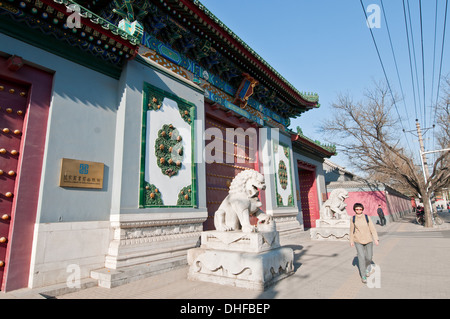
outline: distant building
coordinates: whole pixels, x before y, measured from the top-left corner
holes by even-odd
[[[363,204],[365,208],[364,213],[370,215],[375,224],[378,220],[377,209],[380,204],[387,222],[395,221],[412,211],[411,198],[405,195],[383,183],[365,180],[357,176],[328,160],[325,160],[324,167],[327,193],[329,193],[333,190],[339,188],[345,188],[349,193],[349,198],[345,200],[347,207],[347,213],[352,216],[355,214],[352,208],[354,204],[358,202]]]
[[[294,155],[295,176],[299,176],[296,180],[298,206],[301,211],[299,218],[305,229],[315,227],[315,221],[320,218],[320,209],[322,205],[327,199],[326,181],[324,167],[327,159],[335,154],[335,147],[331,146],[323,145],[304,136],[301,131],[296,134],[292,134],[291,138]]]

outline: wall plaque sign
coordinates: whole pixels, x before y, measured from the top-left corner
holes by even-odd
[[[84,188],[103,189],[104,164],[102,163],[71,159],[63,158],[61,160],[60,185],[58,186],[63,187],[71,187]]]

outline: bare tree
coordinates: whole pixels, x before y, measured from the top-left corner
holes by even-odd
[[[321,128],[323,132],[330,136],[330,141],[336,145],[338,151],[346,155],[353,166],[365,173],[370,177],[376,176],[377,180],[393,185],[403,185],[403,189],[422,198],[425,211],[425,227],[432,227],[430,197],[433,192],[449,184],[450,173],[448,164],[450,157],[450,152],[444,152],[436,159],[431,175],[426,182],[419,162],[412,154],[411,149],[419,151],[417,144],[407,148],[402,143],[402,128],[398,114],[394,109],[396,101],[391,95],[386,85],[380,84],[375,84],[374,88],[365,92],[365,101],[356,103],[348,94],[338,96],[337,100],[333,105],[334,114],[331,118],[323,123]],[[448,115],[448,103],[446,114],[440,105],[438,116]],[[448,120],[444,126],[448,133]]]
[[[445,78],[444,95],[440,102],[437,106],[436,111],[436,124],[440,129],[436,135],[438,140],[438,145],[443,149],[448,148],[450,144],[450,74]]]

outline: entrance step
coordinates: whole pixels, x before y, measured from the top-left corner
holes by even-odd
[[[159,261],[153,261],[150,263],[118,268],[120,269],[114,269],[104,268],[91,271],[91,278],[97,280],[98,286],[106,288],[111,288],[126,284],[134,281],[139,280],[165,272],[177,269],[181,267],[186,266],[187,262],[186,257],[182,259],[177,257],[170,259],[170,258]]]

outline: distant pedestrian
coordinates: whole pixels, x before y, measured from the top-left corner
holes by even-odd
[[[360,203],[354,203],[353,209],[355,213],[350,224],[350,247],[356,247],[357,252],[360,276],[363,283],[367,283],[367,277],[373,273],[374,269],[371,265],[372,264],[373,248],[373,244],[378,245],[379,244],[378,235],[374,225],[369,217],[363,213],[365,207]]]
[[[385,226],[386,224],[386,219],[383,211],[381,207],[381,205],[378,205],[377,213],[379,217],[381,226]]]

